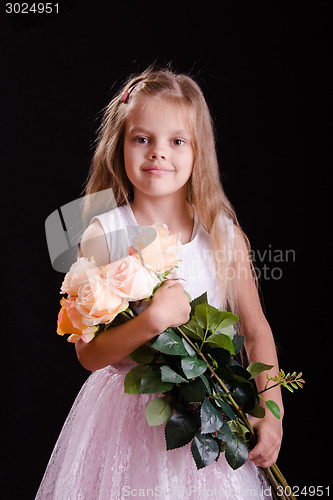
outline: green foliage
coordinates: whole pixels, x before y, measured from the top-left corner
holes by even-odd
[[[216,460],[219,454],[219,447],[216,439],[209,435],[205,434],[201,434],[197,432],[192,442],[191,449],[192,455],[196,463],[197,469],[203,468],[211,463]]]
[[[146,371],[141,378],[141,382],[139,392],[141,394],[146,394],[163,393],[168,391],[172,389],[174,385],[173,383],[165,382],[162,381],[160,372],[156,371]]]
[[[180,330],[184,333],[189,337],[196,340],[203,340],[204,338],[205,333],[204,331],[198,323],[194,320],[189,320],[188,322],[180,327]]]
[[[191,379],[195,378],[204,373],[207,369],[207,364],[205,361],[201,360],[196,357],[191,357],[187,356],[189,357],[183,357],[181,361],[181,365],[184,372],[187,378],[187,379]]]
[[[197,403],[201,403],[204,401],[206,394],[206,387],[203,379],[200,377],[194,380],[190,381],[187,385],[180,385],[179,390],[180,395],[184,400],[184,405],[187,402]]]
[[[251,376],[251,378],[254,378],[264,371],[271,370],[269,369],[273,368],[273,365],[269,365],[262,363],[258,362],[254,362],[247,367],[248,372],[250,372]]]
[[[159,397],[154,399],[147,405],[146,412],[146,416],[149,426],[158,426],[164,424],[169,420],[172,415],[172,407],[169,398],[163,397]]]
[[[266,406],[272,413],[276,418],[280,419],[280,409],[278,405],[274,401],[270,400],[265,402]]]
[[[172,368],[167,365],[164,365],[160,367],[161,373],[161,380],[164,382],[179,383],[184,382],[188,382],[182,376],[175,372]]]
[[[175,412],[168,421],[165,427],[165,436],[166,440],[167,450],[175,449],[183,446],[189,443],[193,438],[196,431],[196,424],[194,420],[190,415],[186,415],[179,412]]]
[[[141,366],[139,365],[130,370],[126,376],[124,382],[124,389],[125,393],[134,394],[138,394],[140,390],[141,380],[142,376],[149,370],[149,366]]]
[[[155,349],[165,354],[178,355],[183,355],[187,356],[188,354],[181,339],[177,333],[173,329],[169,328],[167,330],[160,334],[155,342],[152,346]]]
[[[232,354],[235,354],[235,352],[233,344],[231,339],[229,336],[222,333],[218,333],[210,336],[206,339],[206,342],[213,345],[224,349],[228,351]]]
[[[147,406],[146,415],[149,426],[165,425],[165,436],[167,450],[178,448],[191,443],[191,451],[198,470],[218,459],[220,453],[225,452],[226,459],[233,470],[241,467],[248,459],[248,449],[256,445],[256,435],[248,419],[247,414],[260,418],[265,417],[265,408],[259,403],[259,399],[263,399],[257,391],[254,379],[263,372],[270,370],[273,366],[258,362],[250,364],[246,369],[237,361],[237,355],[243,347],[244,337],[235,334],[234,325],[238,320],[237,316],[228,312],[221,311],[207,304],[207,294],[204,294],[191,302],[191,316],[187,323],[177,328],[169,328],[157,337],[151,348],[144,346],[132,353],[131,358],[139,364],[125,376],[124,389],[129,394],[165,394],[152,400]],[[269,389],[269,383],[286,387],[290,391],[302,386],[303,380],[300,374],[285,374],[281,369],[277,377],[267,377],[267,384],[263,392]],[[265,401],[266,407],[276,418],[280,418],[279,406],[273,401]]]
[[[137,363],[142,364],[147,364],[151,362],[154,358],[154,353],[151,348],[145,345],[144,345],[135,350],[132,354],[131,352],[130,358]]]
[[[242,438],[235,434],[233,434],[233,439],[227,442],[225,451],[225,455],[226,459],[229,464],[234,470],[242,466],[246,461],[248,457],[248,450],[247,446]]]
[[[223,424],[223,420],[222,416],[218,410],[210,403],[208,399],[205,399],[201,407],[200,417],[201,419],[201,433],[204,434],[215,432],[221,428]]]
[[[302,377],[302,372],[296,375],[296,372],[284,374],[286,373],[282,370],[280,370],[277,376],[273,377],[269,377],[267,373],[267,382],[264,390],[268,390],[268,386],[270,381],[274,382],[276,386],[277,385],[281,385],[293,393],[294,389],[303,388],[304,380],[300,377]]]

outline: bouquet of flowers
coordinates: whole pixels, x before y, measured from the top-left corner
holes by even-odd
[[[80,339],[85,342],[89,342],[103,329],[107,329],[119,314],[129,319],[134,315],[134,303],[149,299],[176,266],[178,261],[177,257],[181,245],[178,234],[170,235],[167,226],[163,224],[155,224],[151,227],[147,226],[139,227],[137,236],[133,238],[132,244],[128,250],[128,256],[122,259],[100,268],[96,266],[94,258],[89,259],[81,257],[72,265],[63,282],[60,293],[68,295],[60,300],[61,307],[58,316],[58,324],[57,331],[58,335],[71,334],[67,339],[70,342],[76,342]]]
[[[257,436],[248,416],[263,418],[266,410],[271,411],[276,418],[280,418],[280,409],[274,401],[265,401],[260,394],[279,384],[292,392],[304,383],[301,373],[285,374],[282,369],[275,378],[268,375],[265,389],[258,393],[254,380],[263,371],[269,371],[273,366],[258,362],[251,364],[246,368],[240,363],[239,355],[245,339],[234,331],[239,317],[229,312],[220,311],[207,303],[207,293],[191,301],[191,319],[184,325],[168,329],[158,335],[151,346],[145,345],[133,352],[130,357],[138,364],[125,376],[124,391],[131,394],[158,394],[149,404],[146,410],[147,421],[150,426],[165,425],[166,449],[171,450],[191,443],[191,453],[198,469],[208,466],[224,452],[227,461],[234,470],[241,467],[248,459],[248,450],[256,446]],[[180,247],[179,235],[169,235],[166,225],[158,224],[151,227],[142,227],[133,241],[127,257],[101,268],[97,268],[93,259],[80,258],[72,267],[62,283],[61,293],[68,295],[61,299],[57,333],[61,335],[70,333],[69,342],[75,342],[81,338],[85,342],[91,341],[101,330],[109,327],[118,315],[130,320],[136,313],[134,304],[150,298],[175,268]],[[275,463],[272,467],[262,470],[275,498],[293,498],[292,491]]]

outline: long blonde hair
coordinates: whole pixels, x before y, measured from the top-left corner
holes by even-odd
[[[192,78],[184,74],[177,74],[168,69],[157,69],[150,67],[142,73],[128,79],[124,86],[114,97],[105,109],[97,141],[98,141],[86,186],[86,194],[88,195],[110,188],[113,190],[116,205],[120,206],[131,202],[133,195],[132,186],[125,172],[123,148],[126,120],[138,95],[164,98],[181,106],[186,110],[190,122],[194,155],[193,169],[187,185],[187,202],[194,205],[198,220],[211,236],[211,240],[216,269],[219,278],[220,300],[220,307],[236,311],[235,293],[232,280],[228,279],[228,267],[230,263],[230,236],[227,226],[223,221],[230,219],[235,226],[239,227],[236,215],[221,185],[215,143],[213,122],[206,102],[200,87]],[[85,219],[89,219],[89,196],[84,209]]]

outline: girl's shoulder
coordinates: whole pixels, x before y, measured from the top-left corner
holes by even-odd
[[[94,216],[91,221],[89,225],[94,225],[97,221],[103,229],[106,234],[110,233],[114,231],[120,230],[124,228],[127,210],[127,206],[119,206],[121,207],[116,207],[104,213]]]
[[[88,258],[94,257],[94,258],[98,267],[105,265],[109,263],[109,253],[108,246],[105,233],[102,224],[101,224],[98,219],[92,221],[85,231],[82,237],[80,245],[80,252],[81,256]]]
[[[89,257],[94,256],[97,265],[101,266],[120,259],[128,255],[129,238],[128,233],[133,222],[129,218],[129,214],[126,206],[120,206],[112,209],[104,213],[94,216],[83,235],[81,243],[81,250],[84,257]]]

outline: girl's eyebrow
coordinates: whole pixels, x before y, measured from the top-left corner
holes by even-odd
[[[129,128],[128,132],[132,134],[139,133],[150,136],[150,135],[154,135],[154,132],[150,131],[147,130],[141,127],[135,126]],[[189,131],[185,129],[179,129],[172,131],[168,132],[167,136],[168,135],[173,136],[182,136],[189,137],[190,135]]]
[[[142,133],[146,135],[150,135],[152,133],[141,127],[135,126],[134,127],[130,127],[128,131],[130,133]]]

